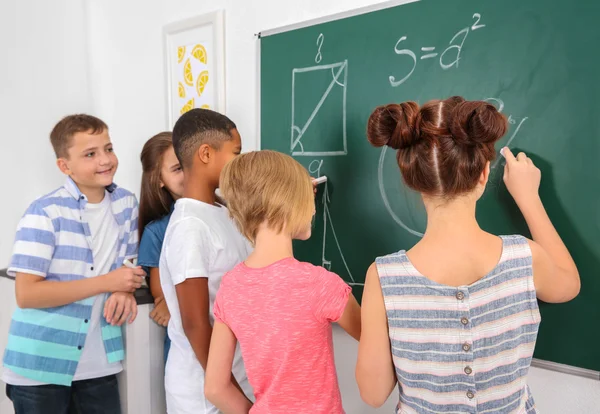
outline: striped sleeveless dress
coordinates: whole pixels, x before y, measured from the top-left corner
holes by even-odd
[[[417,271],[403,251],[377,259],[376,263],[385,302],[393,360],[399,385],[399,402],[396,412],[401,414],[424,413],[538,413],[526,381],[541,320],[533,282],[532,257],[527,240],[521,236],[503,236],[503,249],[500,261],[492,271],[481,279],[468,286],[452,287],[431,281]]]

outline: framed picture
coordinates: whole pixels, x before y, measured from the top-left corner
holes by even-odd
[[[212,13],[169,24],[164,29],[164,57],[166,65],[167,81],[167,97],[168,101],[167,116],[168,129],[172,129],[178,118],[184,113],[193,108],[206,108],[225,113],[224,14],[223,10]]]

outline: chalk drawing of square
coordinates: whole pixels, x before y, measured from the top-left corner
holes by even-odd
[[[292,80],[291,152],[293,156],[334,156],[347,155],[346,109],[348,63],[347,60],[332,64],[293,69]],[[321,99],[315,99],[315,107],[303,108],[297,101],[305,102],[299,96],[308,93],[314,93]],[[326,105],[336,114],[328,119],[315,121],[320,111]],[[311,114],[307,117],[301,117],[303,111]],[[311,127],[312,123],[319,123],[319,128],[315,126]]]

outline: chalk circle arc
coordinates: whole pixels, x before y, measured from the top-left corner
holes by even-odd
[[[408,232],[418,237],[423,237],[423,233],[420,232],[410,227],[401,220],[391,207],[389,200],[386,193],[384,184],[383,179],[383,172],[386,153],[388,148],[384,146],[381,152],[378,165],[378,181],[380,193],[383,202],[386,209],[394,221],[402,228]]]

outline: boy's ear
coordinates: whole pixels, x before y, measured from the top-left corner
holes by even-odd
[[[198,149],[197,154],[196,154],[200,161],[205,164],[208,164],[213,156],[212,152],[212,148],[207,144],[202,144]]]
[[[72,172],[69,167],[66,159],[61,157],[57,159],[56,163],[61,172],[66,175],[70,176]]]

